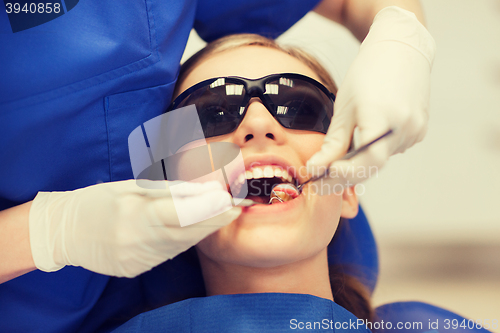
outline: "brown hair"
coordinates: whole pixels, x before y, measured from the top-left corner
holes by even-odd
[[[336,94],[338,88],[331,77],[322,65],[313,57],[304,51],[295,47],[287,47],[279,45],[276,41],[254,34],[236,34],[220,38],[208,44],[202,49],[189,58],[181,67],[178,77],[178,82],[182,82],[190,72],[194,70],[200,62],[212,55],[233,49],[245,46],[262,46],[278,50],[288,54],[296,58],[313,70],[318,76],[320,80],[332,93]],[[176,91],[174,96],[180,93]]]
[[[370,299],[370,293],[365,285],[362,283],[355,277],[344,272],[344,265],[329,265],[329,275],[334,301],[352,313],[358,318],[373,322],[374,318],[374,313]]]
[[[313,57],[304,51],[294,47],[286,47],[279,45],[276,41],[254,34],[237,34],[220,38],[208,44],[202,49],[189,58],[181,67],[178,78],[175,94],[179,93],[177,90],[183,80],[205,59],[214,54],[245,46],[261,46],[279,50],[296,58],[313,70],[318,76],[321,82],[333,93],[337,93],[337,87],[326,69]],[[349,311],[359,318],[371,321],[373,318],[373,311],[370,301],[370,294],[366,287],[359,280],[352,276],[345,273],[342,265],[329,265],[330,282],[335,302]]]

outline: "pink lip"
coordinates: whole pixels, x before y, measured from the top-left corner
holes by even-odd
[[[286,202],[272,205],[262,204],[243,208],[243,214],[247,215],[278,214],[288,212],[298,208],[305,204],[305,200],[304,196],[300,195],[296,198]],[[271,165],[278,166],[285,170],[295,178],[296,168],[285,159],[274,155],[253,155],[244,159],[245,166],[245,170],[249,170],[253,167]],[[228,178],[234,180],[240,175],[237,172]]]
[[[292,200],[282,203],[274,204],[270,205],[262,204],[243,208],[243,214],[277,214],[286,212],[299,207],[304,204],[305,197],[303,195],[299,195],[298,197]]]

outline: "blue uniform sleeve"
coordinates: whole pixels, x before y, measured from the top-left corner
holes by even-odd
[[[319,3],[319,0],[277,0],[273,1],[265,0],[216,0],[212,1],[200,0],[197,6],[194,27],[197,32],[205,41],[209,42],[226,35],[238,33],[255,33],[271,38],[275,38],[284,32],[311,10]]]

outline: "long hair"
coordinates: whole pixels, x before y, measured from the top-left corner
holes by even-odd
[[[318,76],[320,80],[334,95],[337,91],[337,87],[328,72],[315,58],[304,51],[294,47],[286,47],[279,45],[276,41],[254,34],[237,34],[220,38],[208,44],[202,49],[189,58],[181,67],[178,78],[175,94],[181,93],[177,89],[190,72],[194,70],[202,61],[212,55],[245,46],[261,46],[275,49],[290,55],[299,60],[313,70]],[[344,268],[340,265],[329,265],[330,282],[334,299],[335,302],[349,311],[359,318],[372,321],[373,317],[373,311],[370,301],[370,294],[366,287],[356,278],[344,273]]]

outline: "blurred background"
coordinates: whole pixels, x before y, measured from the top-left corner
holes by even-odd
[[[428,28],[438,46],[432,74],[432,80],[429,129],[425,140],[401,155],[394,156],[379,174],[365,183],[366,192],[360,199],[372,226],[379,245],[381,269],[378,285],[374,295],[374,305],[403,300],[419,300],[446,308],[472,319],[500,319],[500,0],[422,0]],[[278,39],[283,43],[297,45],[315,55],[328,69],[337,83],[341,83],[359,48],[359,43],[345,28],[311,12]],[[186,58],[204,45],[193,31],[185,54]]]

